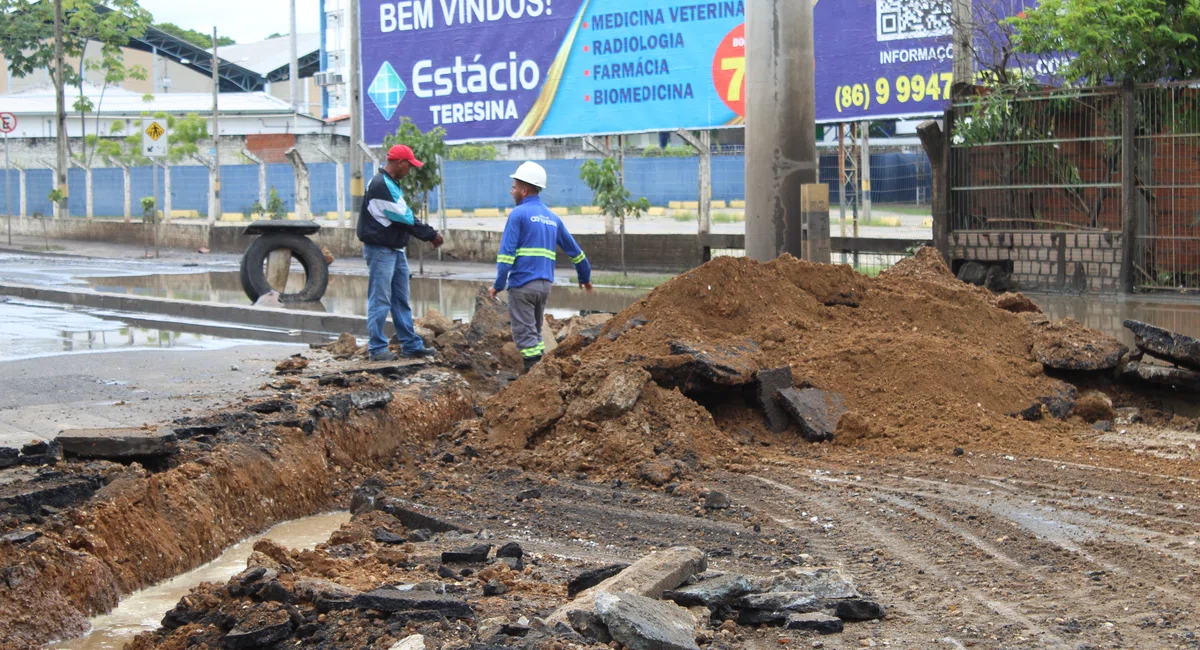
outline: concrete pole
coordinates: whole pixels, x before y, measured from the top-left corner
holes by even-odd
[[[869,222],[871,218],[872,207],[871,194],[871,173],[869,131],[869,122],[862,120],[860,129],[861,153],[860,174],[862,194],[862,212],[863,220]],[[857,223],[855,223],[854,237],[859,237]]]
[[[284,154],[293,167],[295,178],[295,212],[297,220],[308,220],[312,218],[310,195],[310,177],[308,168],[300,153],[296,148],[292,147]]]
[[[296,0],[290,0],[290,49],[289,78],[291,102],[295,112],[299,113],[302,109],[302,104],[300,96],[300,90],[298,62],[298,55],[296,5]]]
[[[257,195],[259,204],[265,208],[267,204],[267,171],[265,162],[248,149],[243,149],[242,155],[255,164],[258,168],[258,190]]]
[[[803,249],[801,187],[818,181],[816,166],[814,48],[812,0],[749,0],[746,9],[746,255],[756,260],[767,261],[785,252],[801,258]]]
[[[62,0],[55,0],[54,7],[55,56],[56,130],[56,164],[57,188],[61,193],[62,197],[54,214],[63,217],[69,216],[68,181],[69,156],[65,101],[65,68]]]
[[[350,35],[349,52],[349,96],[351,119],[350,149],[351,199],[351,211],[355,216],[360,212],[365,189],[363,174],[364,160],[359,146],[362,136],[363,123],[361,93],[361,63],[360,40],[359,0],[349,0],[349,31]]]
[[[845,207],[846,199],[846,193],[845,189],[846,181],[846,166],[845,137],[845,123],[838,122],[839,170],[839,190],[840,236],[845,238],[846,232],[846,211]]]
[[[711,233],[712,201],[712,165],[711,142],[711,132],[706,129],[700,132],[699,137],[700,142],[699,159],[699,204],[698,227],[699,234],[707,234]]]
[[[213,125],[212,142],[212,166],[210,170],[210,182],[211,204],[208,222],[211,227],[221,216],[220,185],[219,120],[219,65],[217,35],[217,30],[214,26],[212,34],[212,68],[213,98],[212,121]]]
[[[972,53],[972,37],[974,29],[972,11],[972,0],[953,0],[951,5],[954,54],[952,67],[953,77],[953,86],[956,90],[973,83],[974,79],[974,69]],[[952,96],[957,97],[957,92]]]

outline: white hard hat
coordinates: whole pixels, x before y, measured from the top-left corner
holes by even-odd
[[[546,188],[547,184],[547,175],[545,170],[541,165],[528,161],[521,164],[516,171],[510,178],[519,180],[542,189]]]

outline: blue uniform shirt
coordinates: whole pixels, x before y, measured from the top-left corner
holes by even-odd
[[[556,255],[555,248],[560,247],[569,256],[577,271],[579,284],[590,283],[591,267],[585,255],[559,218],[545,206],[537,195],[527,198],[510,212],[503,235],[497,261],[498,271],[494,288],[498,291],[503,291],[509,286],[516,288],[537,280],[553,281]]]

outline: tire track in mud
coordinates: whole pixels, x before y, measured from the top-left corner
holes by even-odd
[[[1101,625],[1094,641],[1112,643],[1112,637],[1103,624],[1116,624],[1120,629],[1157,647],[1180,642],[1167,636],[1181,630],[1155,629],[1152,621],[1171,623],[1173,606],[1195,602],[1198,590],[1189,586],[1197,559],[1186,549],[1195,547],[1196,540],[1178,532],[1197,525],[1188,519],[1113,508],[1098,509],[1082,495],[1069,493],[1072,485],[1095,485],[1095,477],[1066,474],[1062,486],[1045,484],[1034,477],[1012,476],[1028,469],[1005,467],[1007,478],[939,468],[948,478],[914,477],[893,472],[911,470],[928,475],[929,467],[846,466],[825,462],[821,465],[859,476],[841,478],[820,469],[782,479],[798,498],[820,503],[822,499],[794,486],[796,479],[825,487],[824,493],[847,488],[863,496],[907,513],[921,522],[905,522],[894,536],[874,525],[880,514],[872,512],[866,517],[842,514],[874,537],[927,539],[926,552],[941,546],[947,533],[979,551],[996,566],[993,578],[1017,568],[1025,588],[1045,593],[1016,607],[1027,610],[1039,601],[1054,603],[1054,607],[1036,614],[1061,625],[1061,619],[1080,614]],[[1090,496],[1132,501],[1162,509],[1164,497],[1194,513],[1193,497],[1173,491],[1174,485],[1157,485],[1147,477],[1138,485],[1120,484],[1121,491],[1088,490]],[[1023,550],[1006,551],[987,541],[995,535],[972,532],[971,526],[981,526],[980,531],[997,531],[1005,539],[1005,546]],[[1171,532],[1155,531],[1138,524],[1175,526]],[[843,499],[849,507],[833,506],[840,513],[854,510],[851,499]],[[950,583],[957,586],[964,581],[958,573]],[[971,559],[959,573],[966,575]],[[1173,575],[1175,584],[1166,582]],[[1171,477],[1157,479],[1166,483]]]
[[[1037,644],[1029,647],[1072,648],[1070,644],[1051,630],[1020,611],[1020,605],[998,599],[979,589],[967,585],[948,568],[941,566],[938,561],[939,556],[952,556],[959,551],[946,538],[920,546],[909,541],[914,535],[889,531],[874,517],[863,517],[846,514],[839,518],[875,539],[880,547],[901,560],[901,566],[919,567],[917,575],[907,575],[903,577],[908,584],[927,583],[932,579],[941,582],[946,589],[938,590],[941,595],[931,596],[938,600],[937,606],[952,613],[948,618],[957,618],[961,621],[969,620],[964,610],[960,610],[953,602],[955,594],[974,601],[986,611],[1017,625],[1037,636]],[[850,501],[820,496],[780,481],[760,475],[750,476],[762,485],[803,501],[811,501],[827,512],[847,513],[857,509]],[[934,621],[918,612],[931,609],[924,603],[914,603],[906,607],[906,613],[915,612],[916,618],[945,628],[938,635],[959,634],[963,631],[941,616]],[[838,549],[832,553],[845,558],[855,553],[850,549]],[[872,488],[869,484],[855,482],[855,488],[863,492]],[[895,571],[886,579],[894,586],[898,584]],[[1004,567],[1017,570],[1020,564],[999,562]],[[946,547],[947,553],[935,553],[935,547]],[[963,544],[979,550],[964,539]],[[953,615],[958,611],[964,612],[961,617]],[[878,576],[870,576],[874,582]]]

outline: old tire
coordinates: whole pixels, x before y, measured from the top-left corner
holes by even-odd
[[[281,249],[287,249],[291,251],[293,258],[299,261],[305,271],[306,281],[304,288],[298,293],[280,293],[280,300],[286,302],[316,302],[322,298],[328,286],[328,267],[321,249],[311,240],[301,235],[282,233],[262,235],[251,243],[242,258],[240,268],[240,277],[242,288],[251,301],[256,301],[262,296],[274,290],[267,281],[265,270],[265,263],[271,252]]]

